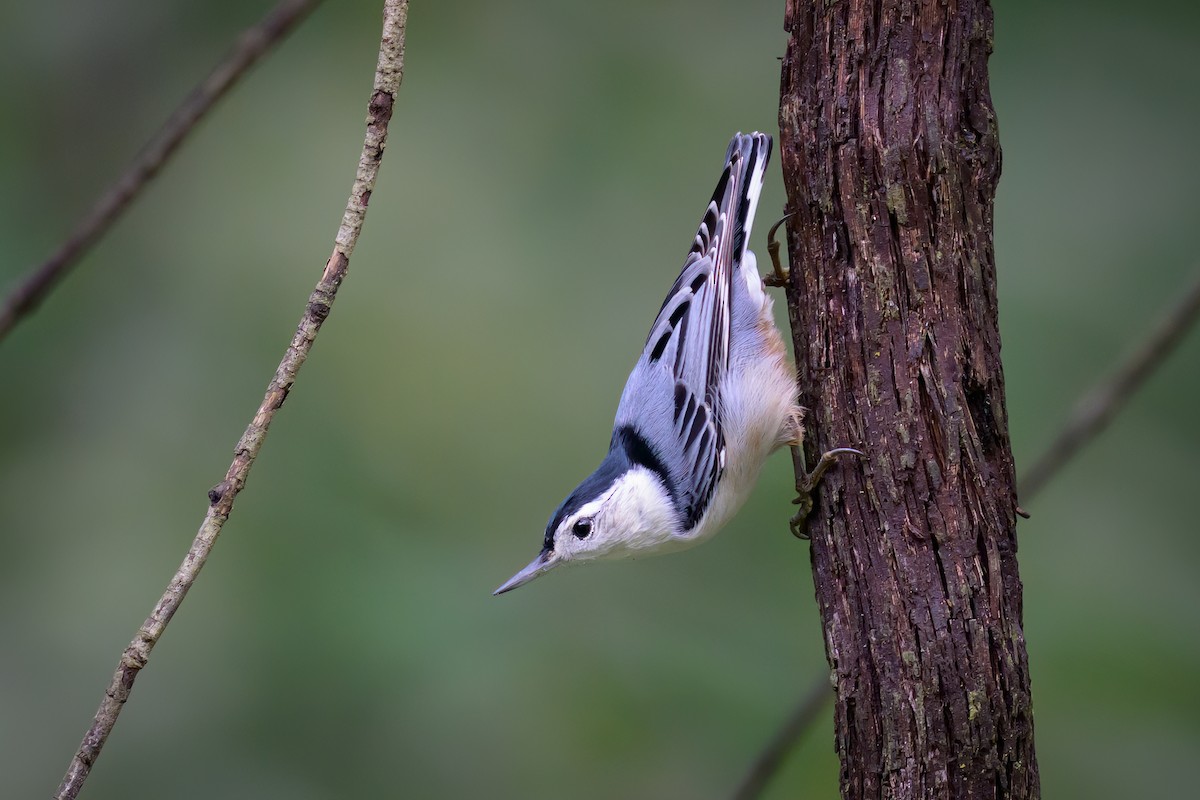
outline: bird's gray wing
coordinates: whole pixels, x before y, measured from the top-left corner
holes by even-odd
[[[708,206],[682,270],[662,306],[647,338],[641,365],[651,374],[665,367],[674,383],[671,431],[663,430],[665,423],[659,423],[650,442],[671,473],[673,491],[685,531],[700,521],[711,499],[725,464],[725,442],[718,388],[729,363],[731,302],[734,274],[744,252],[748,213],[752,213],[770,148],[770,139],[763,134],[739,135],[731,142],[724,171]]]

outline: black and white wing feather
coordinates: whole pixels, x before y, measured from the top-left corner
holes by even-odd
[[[614,447],[621,435],[638,437],[647,445],[667,475],[662,476],[681,516],[682,531],[692,529],[703,516],[713,496],[725,464],[726,447],[719,396],[720,383],[729,365],[732,302],[735,274],[741,262],[772,141],[764,134],[736,135],[730,145],[725,166],[681,272],[667,296],[650,331],[639,364],[631,376],[618,410]],[[674,399],[669,409],[664,407],[663,396]]]

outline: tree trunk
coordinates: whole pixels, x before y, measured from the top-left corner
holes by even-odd
[[[987,0],[912,3],[908,0],[788,0],[786,24],[790,39],[782,70],[780,125],[792,271],[787,291],[804,404],[809,410],[808,463],[830,446],[858,446],[867,457],[844,460],[824,478],[809,525],[813,574],[836,691],[836,739],[844,798],[1035,798],[1041,796],[1034,747],[1029,673],[1022,627],[1022,590],[1016,560],[1016,496],[1000,357],[992,228],[1000,152],[986,69],[994,29]]]

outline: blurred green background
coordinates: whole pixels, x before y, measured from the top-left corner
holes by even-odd
[[[806,547],[787,534],[790,462],[775,458],[746,511],[712,543],[676,556],[557,573],[500,600],[489,592],[536,553],[549,512],[602,455],[621,385],[692,235],[733,130],[776,130],[783,2],[416,2],[410,14],[407,68],[379,186],[348,280],[204,574],[158,648],[85,791],[86,798],[334,797],[723,798],[796,700],[826,669]],[[55,788],[124,647],[182,557],[328,254],[356,161],[377,47],[379,2],[328,2],[222,104],[156,183],[42,308],[0,347],[0,795],[43,796]],[[1018,465],[1032,462],[1081,392],[1129,348],[1195,270],[1199,15],[1192,3],[998,2],[992,82],[1005,154],[996,229],[1009,408]],[[1108,798],[1190,795],[1200,743],[1200,543],[1196,515],[1200,336],[1194,333],[1107,433],[1032,503],[1019,531],[1038,752],[1046,797]],[[44,257],[266,2],[44,2],[8,5],[0,29],[0,288]],[[837,768],[828,713],[787,764],[768,797],[835,797]],[[783,206],[777,171],[771,174],[760,224]]]

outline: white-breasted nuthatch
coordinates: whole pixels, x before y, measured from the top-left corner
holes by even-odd
[[[681,272],[664,301],[619,401],[609,450],[599,467],[568,496],[551,517],[539,555],[494,592],[505,593],[564,563],[662,553],[692,546],[715,534],[746,501],[768,454],[786,444],[799,447],[803,434],[796,379],[748,242],[772,144],[768,134],[738,134],[730,142],[723,171]]]

